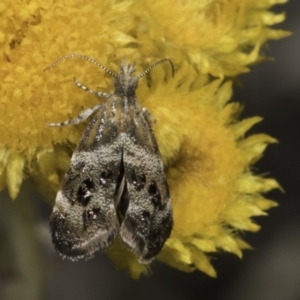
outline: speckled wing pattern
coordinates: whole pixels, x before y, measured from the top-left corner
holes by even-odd
[[[63,179],[60,190],[57,195],[54,208],[50,220],[50,224],[52,235],[52,240],[59,253],[64,257],[74,260],[92,257],[95,251],[99,249],[105,249],[112,244],[118,234],[119,224],[114,203],[114,199],[120,174],[120,164],[122,157],[121,145],[117,139],[112,140],[108,134],[102,134],[102,130],[107,133],[107,128],[110,124],[103,124],[102,121],[106,111],[106,104],[92,120],[85,131],[81,140],[77,148],[73,154],[69,168]],[[111,143],[105,143],[105,140],[111,140]],[[102,142],[103,147],[97,147]],[[93,143],[89,142],[93,139]]]
[[[165,175],[156,140],[153,134],[149,118],[147,112],[140,109],[138,102],[137,103],[136,110],[129,127],[128,133],[124,135],[123,150],[123,160],[125,181],[124,196],[128,203],[120,230],[121,239],[138,255],[141,263],[149,263],[158,253],[161,249],[167,237],[169,237],[172,227],[172,218],[171,205],[166,177]]]
[[[65,175],[58,193],[50,221],[52,239],[55,247],[62,256],[74,260],[92,257],[97,250],[104,250],[112,244],[117,236],[137,255],[141,263],[149,264],[160,251],[171,232],[173,223],[171,204],[166,177],[156,140],[152,130],[149,114],[146,110],[141,108],[136,98],[137,78],[133,76],[134,65],[121,64],[121,73],[115,77],[115,93],[107,96],[107,102],[90,109],[90,113],[97,112],[87,127],[72,157],[69,168]],[[78,118],[86,118],[89,114],[89,110],[85,110],[77,119],[56,124],[51,123],[50,126],[59,126],[78,123]]]

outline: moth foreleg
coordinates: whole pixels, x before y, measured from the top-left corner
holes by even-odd
[[[94,91],[86,86],[85,86],[82,84],[74,77],[73,79],[75,84],[80,88],[87,92],[92,94],[100,98],[108,98],[112,95],[111,94],[102,92],[98,92]]]
[[[78,124],[84,121],[96,111],[100,109],[102,106],[102,104],[99,104],[95,106],[94,107],[83,110],[76,118],[59,123],[48,123],[45,125],[52,127],[60,127],[73,124]]]

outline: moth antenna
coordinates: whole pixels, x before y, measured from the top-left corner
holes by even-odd
[[[88,61],[93,64],[94,64],[102,69],[107,73],[114,77],[116,77],[118,76],[111,71],[105,67],[101,64],[94,60],[86,56],[78,54],[71,54],[63,56],[50,65],[43,70],[46,71],[54,67],[61,62],[66,59],[71,58],[79,58],[84,59]]]
[[[175,74],[174,67],[174,66],[171,60],[167,58],[160,60],[155,63],[152,65],[137,77],[138,79],[144,76],[145,75],[152,69],[158,65],[166,61],[168,61],[170,63],[172,70],[172,75],[174,78],[174,72]]]

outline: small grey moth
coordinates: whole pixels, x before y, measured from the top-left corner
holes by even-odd
[[[96,65],[114,77],[114,92],[110,94],[101,92],[95,92],[74,79],[75,84],[80,88],[99,97],[105,97],[107,101],[81,112],[77,118],[60,123],[51,123],[47,126],[61,126],[80,123],[96,112],[86,129],[71,159],[70,165],[62,181],[60,190],[58,191],[50,221],[52,240],[55,247],[62,257],[74,260],[91,258],[97,250],[104,250],[112,244],[117,237],[137,255],[140,263],[147,264],[151,262],[160,251],[171,233],[173,222],[171,204],[166,177],[158,147],[151,125],[150,115],[145,108],[141,107],[135,94],[139,79],[149,72],[152,68],[161,63],[167,61],[171,64],[174,73],[173,63],[168,59],[163,59],[150,66],[147,70],[138,76],[134,76],[134,64],[128,64],[121,62],[119,74],[115,74],[97,62],[85,56],[72,54],[61,58],[47,68],[51,68],[66,58],[82,58]]]

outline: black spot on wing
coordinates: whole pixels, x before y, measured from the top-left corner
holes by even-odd
[[[157,185],[156,182],[152,181],[148,188],[148,191],[150,199],[154,206],[160,208],[160,209],[162,208],[161,195]]]
[[[100,213],[100,208],[95,208],[91,210],[88,210],[84,211],[83,215],[83,219],[84,229],[87,229],[93,222],[98,221],[99,221]]]
[[[150,213],[148,211],[144,210],[143,212],[142,210],[142,218],[146,219],[150,219]]]
[[[141,219],[141,220],[145,227],[146,226],[148,227],[150,224],[150,216],[151,218],[150,212],[149,212],[145,210],[143,212],[142,210]]]
[[[113,179],[113,173],[110,171],[102,171],[100,175],[100,185],[104,186],[102,187],[107,187],[112,183]]]
[[[92,180],[88,178],[89,179],[84,180],[78,189],[77,193],[77,197],[76,199],[80,205],[86,206],[89,202],[93,196],[93,193],[95,189],[94,183]]]
[[[137,173],[133,170],[131,174],[131,177],[132,183],[137,191],[141,191],[144,187],[146,183],[146,176],[143,174],[135,174]]]

